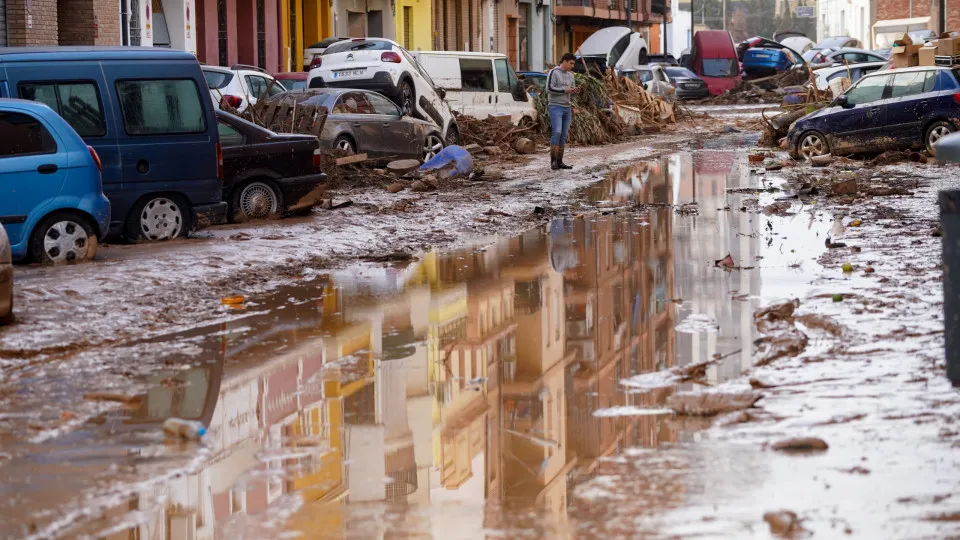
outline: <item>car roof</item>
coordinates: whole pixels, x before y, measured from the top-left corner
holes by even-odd
[[[840,53],[846,53],[850,52],[876,54],[873,51],[859,48],[846,47],[844,48],[832,49],[828,55],[832,55]]]
[[[484,52],[472,52],[450,51],[411,51],[411,54],[415,55],[420,55],[425,54],[443,56],[477,58],[506,58],[506,55],[502,53]]]
[[[55,113],[50,107],[45,104],[40,102],[15,98],[0,98],[0,108],[8,108],[33,112],[38,114]]]
[[[201,69],[205,71],[211,71],[223,73],[232,73],[234,70],[225,67],[219,66],[207,65],[201,64]]]
[[[865,75],[864,78],[900,73],[919,72],[932,70],[941,71],[948,71],[952,69],[952,67],[940,66],[919,66],[915,67],[897,68],[891,71],[886,70]],[[856,64],[860,66],[864,64]]]
[[[91,60],[91,56],[98,60],[142,60],[146,57],[151,60],[191,60],[196,61],[196,57],[188,52],[162,48],[143,47],[72,46],[67,47],[50,46],[46,47],[0,47],[0,60],[7,62],[46,60],[59,61]]]

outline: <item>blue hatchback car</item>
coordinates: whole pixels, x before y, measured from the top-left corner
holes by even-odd
[[[108,232],[110,221],[110,204],[102,190],[100,160],[94,149],[88,146],[70,125],[48,106],[35,102],[0,98],[0,184],[0,221],[8,234],[13,260],[31,259],[43,263],[69,263],[91,259],[95,256],[99,242]]]
[[[874,152],[903,148],[925,148],[930,155],[935,155],[934,145],[943,137],[960,129],[960,68],[947,68],[930,66],[881,71],[866,75],[828,106],[797,121],[788,132],[788,147],[791,157],[808,159],[817,155]]]
[[[757,76],[770,75],[788,70],[796,63],[787,51],[779,49],[767,48],[751,48],[744,52],[742,63],[742,68],[748,75]]]

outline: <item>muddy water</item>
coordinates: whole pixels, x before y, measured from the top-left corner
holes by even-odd
[[[179,539],[224,537],[403,538],[573,537],[599,530],[600,502],[574,491],[623,456],[666,445],[696,448],[703,425],[680,422],[670,414],[638,414],[637,408],[656,408],[662,395],[625,392],[621,379],[721,357],[707,372],[706,384],[734,379],[751,365],[754,309],[762,302],[797,295],[806,283],[804,271],[822,250],[833,221],[797,204],[788,217],[767,217],[758,209],[784,194],[768,189],[771,181],[749,172],[743,152],[706,151],[672,156],[618,171],[584,193],[583,213],[481,248],[431,254],[408,266],[360,267],[324,275],[312,275],[267,297],[229,308],[239,316],[229,323],[172,336],[112,354],[129,354],[132,361],[161,361],[171,368],[135,400],[57,439],[15,449],[4,465],[3,495],[11,501],[0,512],[2,536],[21,534]],[[623,489],[648,512],[682,508],[690,486],[668,475],[657,482]],[[202,444],[164,441],[160,426],[167,417],[197,419],[210,428]],[[739,268],[725,271],[713,264],[729,253]],[[695,466],[676,459],[662,464],[665,470]]]

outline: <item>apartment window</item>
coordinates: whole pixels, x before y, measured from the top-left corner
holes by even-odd
[[[92,82],[47,82],[43,83],[23,83],[19,85],[20,97],[28,100],[40,102],[45,104],[55,111],[73,127],[81,137],[91,137],[102,136],[106,134],[106,126],[97,86]]]
[[[265,5],[264,0],[256,0],[257,32],[257,65],[262,69],[266,69],[266,48],[265,13]]]
[[[224,66],[228,66],[227,53],[227,17],[226,0],[217,0],[218,50],[218,57],[219,65]]]
[[[56,143],[45,127],[35,118],[26,114],[10,112],[0,112],[0,130],[4,135],[0,140],[0,158],[45,154],[51,154],[57,151]]]
[[[206,131],[205,116],[196,82],[190,79],[173,79],[169,80],[133,80],[117,81],[116,86],[126,132],[130,135],[156,135],[198,133]]]

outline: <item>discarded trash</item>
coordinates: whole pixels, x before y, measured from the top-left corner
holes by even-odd
[[[666,402],[667,407],[673,409],[677,414],[693,416],[711,416],[750,408],[763,397],[761,393],[750,391],[733,393],[729,392],[709,391],[701,392],[679,392],[669,397]]]
[[[871,274],[875,272],[875,270],[873,267],[869,267],[869,266],[864,269],[864,273]]]
[[[844,263],[841,267],[843,272],[845,273],[849,273],[853,271],[853,267],[851,263]]]
[[[841,182],[835,183],[830,186],[830,194],[834,196],[855,195],[858,191],[858,184],[856,179],[851,179]]]
[[[843,302],[844,298],[844,294],[834,294],[832,297],[833,302],[837,303],[838,302]]]
[[[387,191],[391,193],[397,193],[405,189],[405,185],[401,183],[393,183],[387,187]]]
[[[175,418],[168,418],[163,425],[164,433],[169,436],[187,440],[198,440],[205,435],[207,430],[201,422]]]
[[[720,260],[715,260],[715,266],[723,268],[734,268],[736,263],[729,253],[727,256]]]
[[[828,444],[822,439],[811,437],[802,437],[800,438],[792,438],[778,441],[770,447],[774,450],[788,452],[824,451],[829,448]]]
[[[827,237],[825,241],[825,246],[829,249],[834,249],[843,248],[847,247],[847,244],[840,242],[833,242],[831,238]]]
[[[387,166],[388,172],[397,176],[402,176],[419,168],[421,163],[417,160],[411,159],[404,159],[390,162]]]
[[[419,168],[422,171],[437,171],[442,178],[451,178],[457,176],[467,176],[473,171],[473,157],[462,147],[456,145],[452,145],[443,149]]]
[[[763,516],[764,521],[767,522],[770,527],[771,534],[783,537],[792,537],[803,530],[796,513],[788,510],[779,510],[777,511],[766,512]]]
[[[132,396],[120,394],[103,392],[94,392],[92,393],[87,393],[83,396],[85,400],[94,401],[106,401],[130,404],[140,403],[142,397],[136,396]]]
[[[514,141],[512,146],[515,151],[519,154],[533,154],[536,150],[536,146],[533,141],[528,138],[519,138]]]
[[[245,301],[245,297],[242,295],[237,295],[235,296],[223,297],[220,304],[230,306],[235,306],[242,305]]]
[[[815,167],[824,167],[829,165],[835,162],[836,158],[830,154],[824,155],[811,157],[809,160],[811,165]]]
[[[343,166],[357,164],[364,162],[368,159],[367,153],[365,153],[342,157],[336,159],[335,164],[338,166]]]
[[[787,320],[791,318],[799,304],[798,300],[791,301],[773,305],[758,311],[754,314],[755,320],[765,320],[770,321]]]
[[[849,226],[852,227],[859,227],[863,224],[862,220],[858,219],[854,219],[850,224]]]

